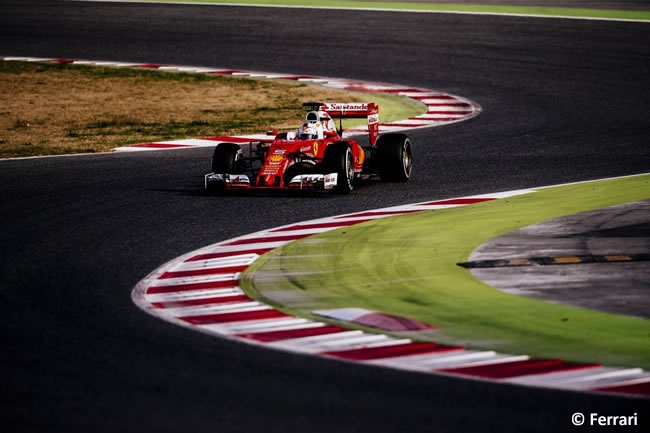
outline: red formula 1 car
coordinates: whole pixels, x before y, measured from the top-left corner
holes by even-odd
[[[410,178],[412,167],[412,154],[410,141],[404,133],[389,133],[379,136],[378,107],[373,103],[304,103],[308,110],[306,121],[298,130],[285,133],[272,133],[268,140],[249,143],[247,156],[237,143],[220,143],[215,149],[212,162],[212,172],[205,176],[205,188],[211,191],[220,192],[232,190],[294,190],[331,191],[347,195],[352,189],[355,181],[378,175],[382,180],[404,182]],[[370,141],[370,146],[364,148],[353,140],[342,138],[341,120],[345,118],[367,118]],[[338,131],[334,119],[339,119]]]

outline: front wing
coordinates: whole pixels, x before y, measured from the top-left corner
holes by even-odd
[[[248,175],[242,174],[227,174],[209,173],[205,175],[205,188],[209,190],[211,189],[224,190],[296,190],[319,191],[329,191],[334,189],[337,185],[338,173],[320,174],[309,174],[299,175],[292,178],[288,186],[281,185],[277,186],[259,186],[251,185],[251,181]]]

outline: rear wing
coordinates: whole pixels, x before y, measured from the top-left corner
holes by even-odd
[[[339,134],[342,134],[341,120],[345,118],[367,118],[370,143],[374,146],[378,137],[379,125],[378,106],[374,103],[304,103],[303,106],[309,107],[314,111],[325,111],[330,117],[339,119]]]

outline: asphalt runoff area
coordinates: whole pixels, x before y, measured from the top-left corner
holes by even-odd
[[[469,261],[490,260],[512,260],[542,257],[557,257],[556,263],[472,269],[472,275],[486,283],[505,292],[537,299],[612,313],[650,318],[650,262],[646,260],[627,260],[626,257],[647,254],[650,250],[650,200],[644,200],[554,219],[526,227],[488,241],[473,252]],[[577,262],[577,256],[609,257],[620,260],[591,263]]]

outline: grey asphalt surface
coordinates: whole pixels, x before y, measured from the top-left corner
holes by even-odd
[[[650,318],[650,261],[631,262],[593,263],[472,269],[472,275],[503,292],[559,303],[618,314]],[[470,261],[542,257],[590,256],[650,254],[650,200],[644,200],[554,219],[520,229],[490,240],[471,253]]]
[[[645,0],[445,0],[441,1],[427,0],[372,0],[378,2],[403,2],[410,3],[455,4],[478,5],[518,6],[541,7],[583,8],[590,9],[631,10],[646,11],[650,10],[650,4]]]
[[[577,411],[613,414],[648,413],[646,400],[536,390],[400,372],[274,352],[209,337],[165,323],[139,311],[130,300],[131,289],[142,277],[167,260],[210,243],[275,225],[346,212],[419,201],[650,171],[648,72],[650,65],[649,26],[644,24],[451,15],[410,14],[216,7],[135,5],[5,0],[0,5],[0,55],[82,58],[227,67],[376,80],[438,89],[468,97],[481,104],[485,113],[465,123],[410,133],[416,157],[412,181],[407,184],[372,183],[358,188],[351,196],[322,198],[210,197],[202,192],[202,175],[210,169],[210,149],[0,161],[0,318],[1,421],[11,431],[160,431],[477,431],[569,431],[571,414]],[[638,428],[645,429],[650,420],[642,415]]]

